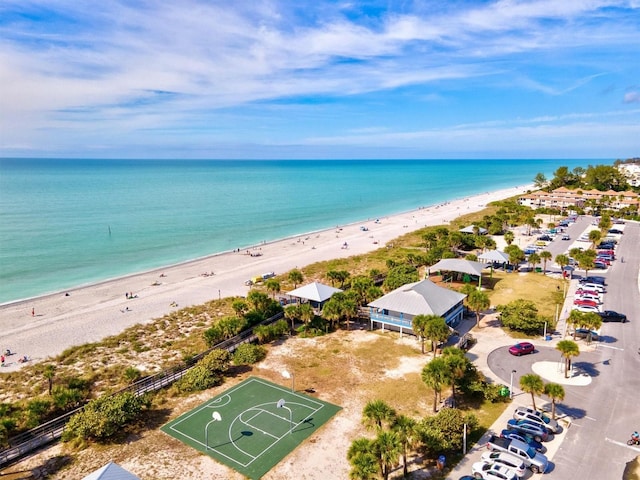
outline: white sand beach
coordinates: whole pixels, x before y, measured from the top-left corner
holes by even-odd
[[[525,185],[481,194],[378,219],[371,219],[318,232],[267,243],[237,252],[228,252],[157,270],[137,274],[63,292],[0,306],[0,350],[9,349],[16,354],[7,357],[3,373],[20,368],[19,358],[25,355],[33,362],[39,362],[60,353],[69,347],[97,341],[120,332],[131,325],[148,322],[173,310],[223,297],[246,295],[249,290],[244,281],[263,273],[272,271],[278,274],[316,262],[366,253],[385,246],[390,241],[408,232],[432,225],[445,224],[461,215],[482,209],[487,203],[523,193],[532,186]],[[135,295],[131,300],[125,296],[129,293]],[[360,226],[366,226],[369,230],[363,231]]]

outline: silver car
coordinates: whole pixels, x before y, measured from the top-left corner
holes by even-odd
[[[527,407],[522,406],[516,408],[512,417],[517,420],[528,420],[539,424],[552,433],[558,433],[560,429],[558,422],[541,412]]]

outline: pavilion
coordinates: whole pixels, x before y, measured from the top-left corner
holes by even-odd
[[[297,298],[300,304],[301,303],[309,302],[315,310],[321,310],[324,303],[332,297],[335,293],[344,291],[318,282],[312,282],[314,283],[307,284],[287,293],[291,297]]]

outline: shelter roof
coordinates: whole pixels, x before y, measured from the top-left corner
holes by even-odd
[[[474,229],[476,228],[475,225],[471,225],[458,230],[462,233],[466,233],[473,234],[475,233]],[[488,233],[487,229],[481,227],[477,227],[478,229],[479,234],[484,235]]]
[[[299,298],[319,302],[323,302],[331,297],[335,293],[342,292],[342,290],[318,282],[314,282],[300,287],[292,291],[288,292],[288,295]]]
[[[140,478],[113,462],[109,462],[109,463],[85,477],[81,480],[140,480]]]
[[[488,251],[478,256],[478,259],[493,262],[509,262],[509,255],[504,252],[497,250],[488,250]]]
[[[442,259],[434,265],[428,268],[431,270],[439,270],[459,272],[480,276],[482,271],[487,266],[479,262],[461,259]]]
[[[436,315],[441,316],[466,297],[465,295],[446,288],[441,287],[426,278],[425,280],[404,285],[396,289],[384,296],[370,303],[369,306],[376,308],[400,312],[412,315]]]

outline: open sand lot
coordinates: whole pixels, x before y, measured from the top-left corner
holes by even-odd
[[[6,371],[11,371],[21,367],[16,359],[26,355],[35,363],[60,353],[69,347],[97,341],[123,331],[126,327],[161,317],[174,309],[200,304],[219,297],[244,296],[250,288],[243,283],[254,276],[272,271],[278,274],[316,262],[366,253],[381,247],[403,234],[431,225],[446,224],[461,215],[482,209],[488,203],[525,192],[531,186],[521,186],[482,194],[391,216],[369,220],[255,246],[236,252],[228,252],[157,270],[141,273],[71,290],[0,306],[0,349],[9,349],[17,354],[7,358]],[[125,293],[133,293],[134,299],[127,299]],[[368,230],[362,231],[360,226],[366,226]]]

